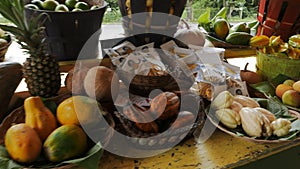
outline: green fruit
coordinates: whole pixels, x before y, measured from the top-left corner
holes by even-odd
[[[292,85],[296,82],[293,80],[290,79],[286,80],[282,83],[287,85],[290,86],[294,86]]]
[[[250,29],[245,22],[241,22],[241,23],[236,24],[231,27],[229,31],[229,33],[238,32],[245,32],[250,33]]]
[[[285,92],[284,92],[282,96],[282,102],[287,105],[294,107],[300,107],[300,95],[297,91],[293,90],[289,90]]]
[[[219,37],[221,39],[225,39],[227,36],[229,32],[230,27],[228,22],[225,19],[221,18],[220,19],[216,19],[216,20],[213,25],[214,31],[216,33],[217,37]]]
[[[66,0],[65,3],[65,4],[68,8],[73,9],[75,8],[75,4],[79,1],[77,0]]]
[[[94,10],[99,8],[99,6],[95,5],[94,5],[89,9]]]
[[[56,6],[55,11],[58,12],[68,12],[69,10],[67,6],[63,4],[60,4]]]
[[[36,5],[39,9],[43,9],[43,4],[42,6],[43,2],[44,1],[38,0],[32,0],[31,3],[32,4]]]
[[[78,126],[76,125],[62,125],[62,126],[54,130],[47,138],[44,143],[43,147],[45,155],[47,159],[53,162],[59,162],[77,157],[84,153],[87,147],[87,137],[83,130]]]
[[[58,7],[59,3],[57,1],[53,0],[45,0],[42,5],[43,7],[43,9],[48,10],[54,11],[57,5]]]
[[[39,9],[39,7],[37,5],[33,4],[27,4],[26,3],[25,8],[35,9]]]
[[[78,2],[75,4],[75,8],[83,10],[89,10],[89,5],[85,2]]]
[[[75,8],[71,11],[74,12],[84,11],[81,9]]]
[[[226,38],[225,41],[231,44],[236,45],[249,45],[249,42],[250,40],[253,36],[248,33],[244,32],[232,32],[234,33],[230,33]]]

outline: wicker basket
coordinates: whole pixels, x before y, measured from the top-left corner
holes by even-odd
[[[128,36],[141,34],[148,33],[152,33],[156,34],[165,35],[172,37],[177,30],[178,23],[185,7],[186,1],[187,0],[129,0],[120,0],[118,1],[122,16],[123,16],[122,21],[122,25],[126,35]],[[155,41],[159,41],[162,39],[158,37],[154,37],[144,36],[145,42]],[[152,1],[152,6],[147,6],[148,1]],[[130,4],[130,8],[127,8],[128,4]]]
[[[12,42],[11,38],[10,37],[8,43],[4,46],[0,48],[0,62],[4,61],[5,57],[6,54],[8,49]]]
[[[92,10],[73,12],[60,12],[40,10],[25,8],[26,16],[29,21],[32,16],[34,17],[42,13],[46,13],[49,17],[45,23],[45,34],[48,45],[48,51],[50,55],[56,57],[56,60],[61,61],[76,60],[82,48],[88,39],[97,31],[101,28],[102,22],[103,17],[108,3],[104,3],[102,7]],[[89,52],[94,53],[89,56],[85,56],[86,59],[95,58],[97,57],[99,52],[96,47],[95,51],[91,51]],[[98,44],[98,38],[94,38],[94,44]]]
[[[24,108],[25,107],[21,106],[10,113],[2,122],[0,126],[0,144],[4,144],[4,138],[7,130],[14,124],[24,123],[25,121],[25,115]],[[55,97],[48,99],[52,101],[53,101],[57,104],[61,103],[62,101],[71,96],[71,93],[65,93]],[[109,143],[110,139],[113,135],[113,131],[111,130],[106,130],[104,131],[107,137],[102,144],[103,147],[106,147]],[[105,117],[105,118],[110,126],[114,129],[115,125],[113,118],[109,112]],[[51,169],[64,169],[74,168],[78,167],[73,164],[68,164],[57,167]],[[34,168],[28,167],[27,167],[25,168],[28,169],[40,169],[35,167]]]
[[[299,19],[300,11],[300,0],[261,0],[259,6],[258,16],[257,17],[260,23],[260,24],[258,28],[257,35],[265,35],[269,36],[276,35],[276,36],[280,35],[282,39],[286,41],[290,36],[296,34],[300,29],[300,17]]]
[[[261,74],[264,79],[268,79],[270,80],[276,77],[277,75],[282,74],[294,79],[299,80],[300,78],[300,68],[299,70],[300,64],[300,59],[299,59],[279,58],[271,54],[266,54],[259,52],[258,52],[256,57],[257,63],[256,65],[257,71],[260,75]]]
[[[192,112],[196,116],[196,120],[193,124],[184,126],[174,130],[167,130],[169,126],[173,121],[174,119],[167,120],[161,121],[156,121],[160,128],[160,130],[165,131],[162,133],[146,133],[135,127],[134,122],[131,121],[124,117],[123,113],[115,112],[115,115],[119,121],[119,127],[117,127],[117,130],[127,136],[127,141],[128,139],[129,144],[136,148],[141,149],[152,149],[150,150],[158,149],[162,149],[171,148],[176,142],[184,140],[184,139],[192,137],[196,129],[202,129],[206,118],[204,108],[204,102],[201,97],[200,100],[192,94],[186,93],[185,92],[185,96],[193,98],[188,104],[190,104],[183,107],[189,107],[185,110]],[[199,104],[198,111],[190,110],[198,106]],[[145,139],[156,135],[155,139]]]

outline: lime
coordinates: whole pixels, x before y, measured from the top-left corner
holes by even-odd
[[[58,7],[59,3],[57,1],[53,0],[45,0],[42,5],[43,7],[43,9],[48,10],[54,11],[57,5]]]
[[[60,4],[56,6],[55,11],[58,12],[68,12],[69,10],[67,6],[63,4]]]
[[[94,5],[89,9],[94,10],[99,8],[99,6],[95,5]]]
[[[83,10],[81,9],[75,8],[71,11],[74,12],[78,12]]]
[[[39,9],[39,7],[37,5],[33,4],[27,4],[26,3],[25,8],[35,9]]]
[[[75,5],[78,1],[79,0],[66,0],[65,3],[66,6],[71,9],[74,9]]]
[[[31,3],[32,4],[36,5],[39,9],[43,9],[43,1],[39,0],[32,0]]]
[[[78,2],[75,4],[75,8],[81,9],[84,10],[89,10],[89,5],[85,2]]]

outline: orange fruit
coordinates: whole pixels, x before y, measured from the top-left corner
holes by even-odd
[[[276,87],[275,94],[276,92],[276,96],[279,96],[277,97],[282,98],[282,96],[284,93],[285,92],[288,90],[292,90],[293,88],[290,86],[286,84],[280,84]]]
[[[99,105],[97,101],[91,98],[84,96],[73,96],[71,97],[66,99],[58,105],[57,112],[57,119],[59,123],[63,125],[68,124],[73,124],[77,125],[84,124],[89,124],[94,122],[98,120],[101,116],[101,111],[99,107]]]

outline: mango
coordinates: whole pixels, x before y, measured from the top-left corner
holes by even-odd
[[[231,44],[236,45],[249,45],[250,40],[253,36],[248,33],[244,32],[232,32],[234,33],[230,33],[226,38],[225,41]]]
[[[230,27],[228,22],[225,19],[221,18],[220,19],[216,19],[216,20],[213,25],[214,30],[218,38],[219,37],[221,39],[225,39],[227,36],[229,32]]]
[[[290,86],[294,86],[292,85],[296,82],[295,81],[291,79],[288,79],[284,81],[283,84],[289,85]],[[300,84],[300,83],[299,82],[299,84]]]
[[[294,90],[298,91],[299,93],[300,91],[300,80],[294,83],[293,84],[292,86]]]
[[[250,33],[250,29],[245,22],[240,22],[242,23],[238,23],[234,25],[230,28],[229,33],[238,32],[243,32]]]
[[[277,97],[278,96],[280,98],[282,98],[283,95],[286,91],[294,89],[292,87],[286,84],[280,84],[276,87],[275,92]]]
[[[293,90],[289,90],[285,92],[282,97],[282,102],[287,105],[294,107],[300,107],[300,95],[297,91]]]
[[[7,150],[12,159],[20,163],[29,163],[33,162],[37,159],[41,152],[42,147],[42,143],[36,131],[24,123],[20,123],[12,126],[8,129],[6,134],[4,143]]]
[[[79,126],[72,124],[66,124],[68,125],[63,125],[52,132],[45,141],[43,145],[43,149],[46,157],[49,161],[55,162],[59,162],[77,157],[84,153],[86,151],[87,147],[87,137],[83,130]]]

